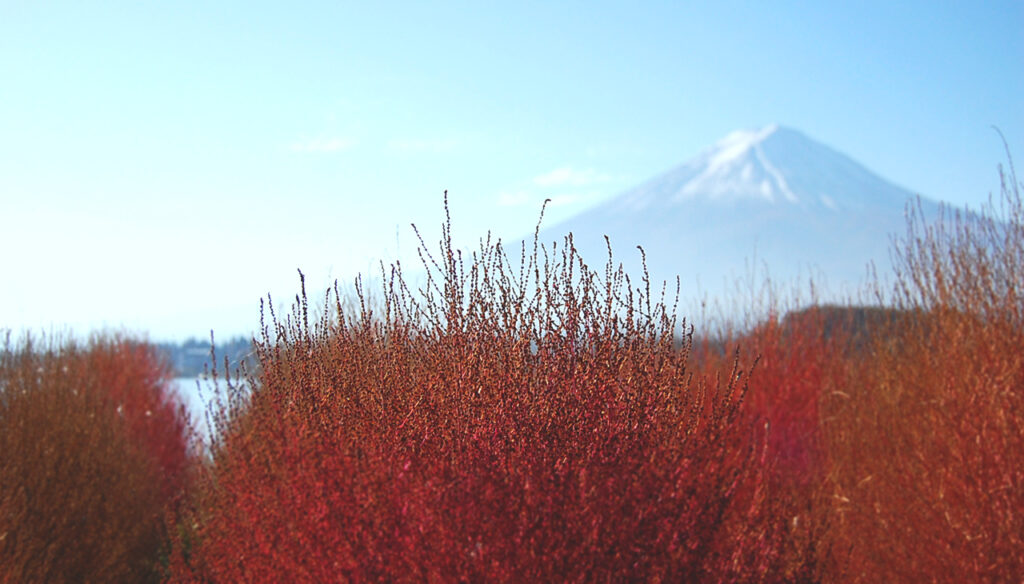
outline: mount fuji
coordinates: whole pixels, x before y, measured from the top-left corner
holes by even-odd
[[[541,230],[540,242],[559,241],[571,231],[577,249],[591,268],[602,272],[608,256],[604,236],[609,236],[616,263],[622,263],[636,287],[641,267],[638,245],[644,248],[653,286],[667,280],[672,291],[677,274],[681,279],[681,300],[734,296],[747,282],[758,286],[765,272],[778,285],[813,279],[818,290],[853,292],[864,280],[873,261],[881,275],[889,270],[891,236],[906,233],[905,208],[916,196],[876,175],[843,154],[792,129],[773,125],[757,130],[732,132],[695,158],[570,219]],[[939,204],[921,197],[921,205],[925,218],[937,215]]]

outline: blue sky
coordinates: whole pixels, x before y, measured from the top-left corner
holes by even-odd
[[[432,241],[443,216],[442,191],[449,189],[458,242],[468,244],[488,230],[509,239],[531,232],[542,200],[552,197],[549,220],[562,219],[690,158],[732,130],[782,123],[840,150],[896,184],[937,199],[977,207],[999,186],[995,166],[1006,158],[992,125],[1000,126],[1015,154],[1024,160],[1024,2],[703,3],[661,2],[368,3],[294,2],[55,3],[12,0],[0,4],[0,268],[0,328],[75,331],[125,327],[156,339],[245,333],[257,326],[259,298],[269,292],[282,301],[297,292],[296,267],[308,273],[313,288],[369,270],[377,257],[415,259],[410,223],[421,224]]]

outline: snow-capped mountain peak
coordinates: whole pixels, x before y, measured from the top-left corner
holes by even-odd
[[[752,148],[756,148],[763,140],[779,129],[779,124],[772,124],[758,130],[739,130],[732,132],[717,142],[711,151],[712,155],[709,165],[716,167],[722,166],[740,157]]]
[[[784,281],[801,273],[818,271],[834,284],[861,280],[870,261],[881,267],[888,263],[889,236],[905,229],[904,209],[913,194],[884,180],[845,155],[794,130],[775,124],[759,129],[732,132],[689,161],[567,221],[544,229],[541,238],[554,241],[570,231],[585,260],[600,262],[606,255],[604,236],[608,235],[615,250],[633,250],[637,244],[645,248],[652,277],[673,280],[676,274],[682,276],[686,295],[688,282],[710,292],[716,283],[731,282],[752,261],[759,267],[766,264],[773,276]],[[616,256],[634,274],[639,267],[628,251]],[[927,200],[921,200],[926,214],[938,206]]]
[[[714,148],[706,152],[698,164],[703,167],[699,174],[684,184],[677,195],[677,200],[703,195],[713,199],[732,197],[742,198],[747,197],[762,198],[771,202],[782,200],[795,203],[800,200],[790,188],[781,172],[766,158],[761,144],[780,129],[774,124],[755,131],[738,131],[731,133],[716,144]]]
[[[753,201],[769,204],[782,204],[836,211],[874,205],[890,205],[894,203],[901,209],[907,192],[878,177],[846,156],[807,137],[798,131],[775,124],[754,130],[743,130],[732,132],[689,161],[631,191],[618,199],[616,212],[638,211],[649,208],[666,208],[698,201],[733,206]]]

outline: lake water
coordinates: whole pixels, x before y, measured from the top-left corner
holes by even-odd
[[[212,433],[206,418],[207,412],[214,411],[217,393],[211,382],[193,377],[182,377],[174,379],[174,384],[188,412],[193,423],[203,439],[207,441]],[[222,396],[225,389],[224,381],[220,380],[219,385]]]

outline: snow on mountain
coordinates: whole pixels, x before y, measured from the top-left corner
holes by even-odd
[[[736,293],[737,282],[761,277],[765,268],[775,283],[787,284],[813,276],[816,284],[837,293],[850,290],[865,279],[869,263],[873,261],[881,274],[888,271],[891,235],[906,232],[905,206],[915,195],[881,178],[848,157],[790,128],[773,125],[757,130],[732,132],[695,158],[562,223],[545,227],[541,232],[541,242],[560,241],[565,234],[573,232],[574,243],[590,266],[601,270],[608,256],[604,236],[610,237],[615,257],[635,279],[640,273],[639,245],[644,247],[653,281],[681,279],[683,297],[693,299],[703,295],[713,298]],[[922,198],[922,208],[929,217],[939,208],[934,202]]]

